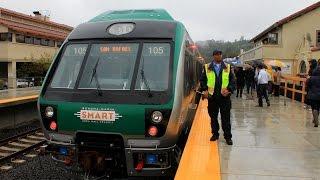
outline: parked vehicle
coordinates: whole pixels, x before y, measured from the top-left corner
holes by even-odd
[[[17,87],[20,88],[28,87],[28,81],[25,79],[17,79]]]
[[[17,86],[18,88],[33,87],[34,86],[34,82],[27,79],[17,79]]]

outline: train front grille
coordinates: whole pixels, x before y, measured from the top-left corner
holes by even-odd
[[[79,163],[85,171],[98,175],[103,175],[105,174],[109,176],[116,177],[122,177],[127,176],[126,162],[123,139],[122,136],[113,134],[104,134],[92,133],[78,132],[76,135],[76,142],[77,146],[78,158]]]

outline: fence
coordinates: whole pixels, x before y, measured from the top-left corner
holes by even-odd
[[[304,103],[305,101],[305,97],[307,93],[306,90],[306,78],[294,77],[284,76],[286,77],[282,77],[282,80],[284,80],[284,86],[281,86],[281,87],[284,91],[284,96],[287,97],[289,90],[292,94],[291,95],[292,100],[295,100],[296,98],[296,93],[301,94],[301,102]],[[301,88],[301,89],[298,87],[299,85]],[[292,87],[289,86],[293,85],[292,86]]]

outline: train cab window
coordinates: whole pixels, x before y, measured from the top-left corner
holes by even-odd
[[[152,91],[166,91],[169,86],[169,82],[170,50],[170,43],[144,43],[138,71],[137,82],[136,80],[135,90],[146,90],[150,89]]]
[[[137,57],[139,47],[139,43],[116,43],[112,44],[93,44],[90,51],[81,80],[80,79],[79,89],[96,89],[99,85],[102,90],[130,90],[135,64]]]
[[[51,88],[62,88],[73,89],[79,73],[81,65],[85,56],[88,45],[86,44],[73,44],[67,46],[63,54],[53,77],[51,84]]]

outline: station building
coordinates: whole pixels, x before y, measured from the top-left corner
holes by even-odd
[[[320,1],[283,19],[275,23],[252,39],[250,42],[254,44],[254,48],[241,53],[240,57],[243,62],[260,61],[266,63],[273,60],[278,60],[283,62],[285,66],[282,71],[285,74],[289,75],[306,74],[309,68],[308,61],[312,59],[320,60],[320,23],[319,19],[320,15]]]
[[[33,12],[35,15],[28,15],[20,13],[0,7],[0,78],[6,80],[9,88],[16,88],[17,75],[16,70],[20,63],[24,63],[38,60],[41,58],[52,58],[62,44],[62,43],[67,36],[73,29],[72,27],[50,21],[49,17],[43,15],[37,11]]]

